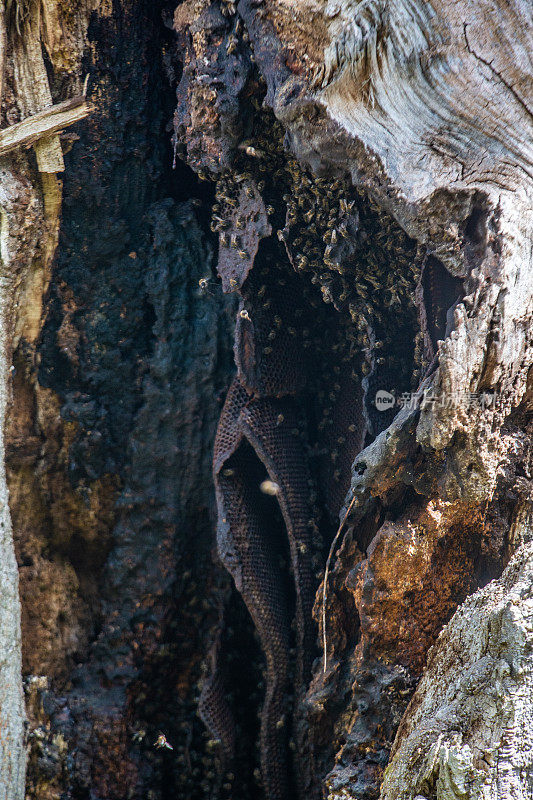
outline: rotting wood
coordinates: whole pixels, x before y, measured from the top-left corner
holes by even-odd
[[[28,147],[43,138],[56,133],[88,116],[92,109],[84,96],[77,96],[45,109],[5,129],[0,132],[0,157],[19,147]]]

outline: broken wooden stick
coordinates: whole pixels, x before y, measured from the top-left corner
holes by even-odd
[[[83,94],[44,109],[37,113],[28,117],[22,121],[0,131],[0,157],[19,147],[28,147],[41,139],[48,137],[81,120],[88,116],[92,109]]]

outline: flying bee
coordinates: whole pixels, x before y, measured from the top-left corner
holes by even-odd
[[[258,159],[263,157],[263,153],[261,151],[250,145],[243,144],[239,145],[239,149],[243,150],[247,156]]]
[[[204,294],[208,291],[209,283],[209,278],[205,277],[199,278],[198,285],[201,293]]]
[[[160,734],[154,744],[154,746],[158,748],[159,749],[163,749],[163,748],[167,749],[172,750],[174,749],[172,745],[168,742],[165,735],[164,734]]]
[[[268,479],[265,480],[260,483],[260,489],[263,493],[271,496],[275,496],[279,494],[280,488],[278,484]]]
[[[241,309],[239,313],[240,318],[244,320],[251,321],[251,319],[247,310],[245,309]]]
[[[243,260],[247,259],[249,256],[248,251],[247,251],[243,249],[238,249],[237,251],[240,258]]]

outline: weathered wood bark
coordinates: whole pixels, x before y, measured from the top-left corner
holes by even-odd
[[[531,549],[533,366],[533,15],[527,0],[190,0],[180,1],[0,2],[0,255],[1,259],[0,366],[2,616],[0,622],[0,797],[80,800],[310,798],[531,798]],[[71,128],[49,124],[51,112],[85,93],[92,113]],[[26,746],[20,662],[29,721]],[[323,586],[326,558],[334,540],[328,582]],[[216,486],[218,558],[214,552]],[[235,326],[235,369],[230,357]]]

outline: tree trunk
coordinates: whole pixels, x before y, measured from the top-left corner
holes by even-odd
[[[124,0],[78,4],[16,0],[0,7],[1,175],[0,182],[2,291],[1,324],[3,559],[0,798],[105,800],[347,798],[519,798],[533,796],[531,745],[533,326],[532,12],[526,0],[401,1],[189,0],[179,3]]]

